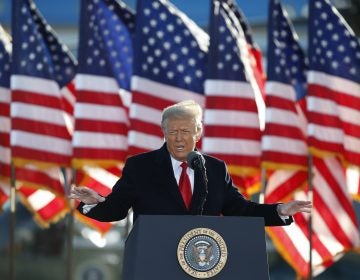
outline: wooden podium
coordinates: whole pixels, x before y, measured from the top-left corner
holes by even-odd
[[[145,215],[139,216],[125,244],[125,250],[122,280],[173,280],[199,279],[224,280],[269,279],[266,249],[264,223],[263,218],[249,217],[222,217],[200,216]]]

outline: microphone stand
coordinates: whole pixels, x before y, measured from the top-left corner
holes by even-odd
[[[202,200],[199,209],[199,214],[202,215],[203,215],[204,206],[207,198],[208,192],[208,180],[206,171],[205,164],[200,162],[200,160],[196,160],[194,163],[194,164],[201,173],[202,176],[201,177],[203,182],[204,190],[203,188]]]

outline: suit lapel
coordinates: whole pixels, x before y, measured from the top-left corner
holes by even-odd
[[[156,158],[157,172],[156,176],[160,176],[158,177],[162,179],[161,180],[164,190],[165,191],[169,192],[176,202],[178,204],[184,208],[185,211],[186,207],[181,195],[178,185],[176,181],[172,167],[171,159],[166,147],[166,143],[158,150],[159,154]]]

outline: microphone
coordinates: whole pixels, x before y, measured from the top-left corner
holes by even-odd
[[[205,160],[201,153],[200,153],[196,151],[193,151],[189,153],[187,157],[187,163],[190,168],[195,170],[196,169],[205,170]]]
[[[188,154],[187,159],[187,163],[190,168],[196,170],[200,171],[202,182],[200,192],[201,199],[200,202],[199,210],[198,210],[200,215],[203,215],[204,206],[207,199],[208,191],[208,184],[207,186],[208,181],[205,164],[205,159],[202,154],[196,151],[193,151]]]

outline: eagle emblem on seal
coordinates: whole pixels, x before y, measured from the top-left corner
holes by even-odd
[[[195,260],[200,267],[209,266],[211,261],[214,259],[214,255],[212,253],[212,246],[209,242],[203,241],[197,241],[192,247],[193,251],[193,255],[195,258]]]

